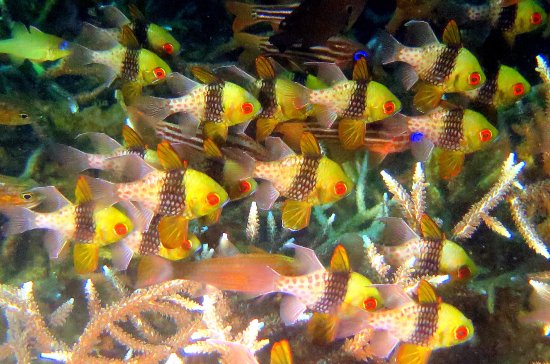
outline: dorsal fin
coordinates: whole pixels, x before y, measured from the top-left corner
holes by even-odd
[[[452,19],[447,25],[444,30],[442,39],[443,43],[450,47],[454,47],[458,48],[462,47],[462,42],[460,32],[458,28],[457,23]]]
[[[126,47],[130,49],[141,49],[140,44],[135,34],[131,28],[128,24],[125,24],[122,28],[120,43]]]
[[[208,138],[207,137],[204,141],[203,146],[205,152],[207,156],[215,158],[221,158],[224,156],[223,155],[220,149],[217,145],[212,139]]]
[[[75,191],[75,195],[76,203],[79,204],[86,202],[92,201],[93,197],[91,189],[85,177],[84,176],[80,176],[77,181]]]
[[[423,278],[418,284],[417,290],[418,302],[421,304],[437,304],[439,300],[438,301],[438,296],[433,286],[425,280]]]
[[[343,272],[347,273],[351,272],[351,269],[348,256],[346,250],[340,243],[336,247],[333,253],[330,263],[331,271],[336,272]]]
[[[302,136],[300,140],[301,153],[304,155],[308,156],[312,156],[316,157],[321,156],[321,152],[320,147],[317,141],[313,135],[313,134],[309,132],[305,132]]]
[[[361,58],[355,63],[353,71],[353,80],[358,81],[368,81],[369,79],[369,74],[366,60],[363,56],[363,58]]]
[[[185,167],[184,163],[168,141],[162,141],[157,147],[157,154],[160,162],[164,169],[167,170],[184,169]]]
[[[135,4],[129,4],[128,7],[129,12],[131,17],[135,20],[137,21],[144,22],[146,21],[146,19],[144,15]]]
[[[122,136],[126,147],[129,148],[145,148],[146,144],[138,133],[128,125],[124,125],[122,131]]]
[[[264,56],[259,55],[256,59],[255,62],[256,70],[258,77],[265,80],[270,80],[275,79],[276,76],[274,67],[270,60]]]
[[[191,71],[194,77],[204,84],[208,84],[219,83],[223,82],[220,78],[209,70],[206,69],[202,67],[196,66],[191,68]]]
[[[437,224],[427,214],[423,214],[421,218],[420,225],[422,236],[427,239],[434,240],[444,240],[445,236]]]

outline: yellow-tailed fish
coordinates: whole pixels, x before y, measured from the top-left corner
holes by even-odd
[[[396,268],[403,266],[408,261],[414,259],[413,269],[410,278],[418,280],[437,275],[448,275],[452,281],[467,281],[478,273],[479,269],[461,246],[445,237],[445,235],[427,214],[421,217],[421,236],[417,235],[402,219],[389,217],[382,220],[386,225],[385,234],[386,239],[391,245],[376,245],[386,262]]]
[[[530,303],[532,310],[531,312],[520,316],[520,322],[531,324],[536,324],[542,327],[545,336],[550,336],[550,284],[537,279],[530,279],[529,282],[533,289],[530,299]],[[546,272],[546,276],[548,277],[548,272]]]
[[[502,64],[495,73],[488,75],[486,83],[481,87],[464,93],[476,105],[488,106],[497,109],[504,108],[510,106],[522,98],[531,91],[531,84],[515,69]]]
[[[245,153],[232,152],[231,160],[227,161],[229,174],[233,180],[242,180],[252,177],[266,180],[257,187],[254,197],[260,209],[270,209],[273,203],[279,196],[286,197],[282,210],[282,221],[284,227],[293,230],[299,230],[308,226],[312,207],[337,201],[349,194],[353,187],[353,181],[345,174],[340,165],[321,154],[319,146],[312,134],[306,133],[302,136],[301,145],[302,154],[297,155],[289,148],[280,150],[281,159],[269,162],[256,161]]]
[[[148,21],[144,15],[134,4],[130,4],[128,7],[132,20],[128,19],[117,7],[111,5],[102,7],[103,15],[108,26],[117,28],[109,30],[119,42],[123,40],[122,30],[124,26],[129,26],[136,36],[141,47],[149,49],[153,51],[160,56],[167,56],[178,55],[181,49],[181,44],[163,27]]]
[[[249,92],[234,83],[223,81],[217,76],[201,68],[193,68],[193,75],[204,84],[199,84],[178,73],[174,73],[167,78],[168,85],[178,97],[169,99],[150,97],[142,97],[136,101],[135,106],[144,113],[158,119],[164,119],[170,115],[177,114],[180,118],[180,125],[190,134],[194,135],[199,125],[204,122],[203,130],[207,137],[217,142],[227,139],[228,127],[248,122],[255,118],[261,111],[261,106],[258,100]]]
[[[418,40],[414,47],[404,46],[386,32],[382,32],[380,38],[382,63],[403,62],[407,64],[403,66],[402,79],[404,86],[409,90],[418,80],[425,81],[415,96],[414,103],[419,110],[426,111],[435,108],[440,102],[442,93],[466,91],[480,87],[485,83],[486,77],[477,59],[470,51],[463,47],[459,31],[455,21],[449,22],[443,34],[443,43],[439,42],[428,23],[421,21],[410,21],[405,24],[413,35],[413,39]]]
[[[159,160],[164,170],[158,170],[146,165],[142,158],[135,156],[125,156],[119,157],[126,163],[126,168],[132,168],[143,171],[143,178],[133,182],[121,183],[114,183],[90,178],[89,180],[95,195],[109,201],[115,201],[126,200],[138,202],[141,210],[149,216],[156,214],[162,215],[158,227],[159,238],[164,246],[170,249],[178,247],[187,240],[187,226],[190,219],[209,216],[212,220],[216,220],[228,198],[227,192],[215,181],[203,173],[187,167],[168,142],[164,141],[158,145],[157,150]]]
[[[342,323],[339,327],[337,337],[347,337],[369,327],[374,330],[373,336],[370,340],[369,350],[377,357],[387,359],[397,344],[402,343],[411,345],[406,350],[400,351],[396,359],[396,363],[415,363],[431,351],[464,343],[470,340],[474,334],[473,322],[455,307],[441,301],[434,289],[427,281],[421,279],[417,289],[417,301],[413,300],[398,285],[375,285],[389,308],[371,312],[358,311],[354,318]]]
[[[55,211],[46,213],[32,211],[27,209],[14,207],[1,208],[0,212],[8,216],[7,235],[17,234],[34,229],[47,229],[44,240],[46,249],[52,259],[57,258],[60,251],[68,239],[75,242],[74,258],[75,268],[78,273],[85,273],[94,271],[97,267],[99,247],[119,241],[132,231],[134,226],[133,220],[117,208],[112,206],[106,207],[93,201],[93,197],[89,186],[84,178],[80,176],[75,191],[76,203],[72,204],[54,188],[47,190],[42,190],[44,194],[49,194],[48,199],[52,201],[57,201],[59,207]]]

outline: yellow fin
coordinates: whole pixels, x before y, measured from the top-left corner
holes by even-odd
[[[13,24],[11,34],[12,38],[16,38],[16,39],[21,37],[28,36],[30,32],[24,24],[19,22],[17,22]]]
[[[212,225],[218,222],[221,215],[222,209],[223,208],[220,208],[215,210],[207,215],[201,217],[201,222],[205,225]]]
[[[304,228],[308,226],[309,224],[311,212],[311,206],[308,202],[290,200],[286,200],[283,205],[282,210],[282,221],[283,227],[292,230],[299,230]]]
[[[97,269],[99,256],[99,247],[95,244],[86,244],[78,243],[74,245],[73,255],[73,259],[75,271],[79,274],[85,274],[93,272]]]
[[[463,152],[457,151],[451,151],[445,150],[440,153],[438,160],[439,174],[442,179],[449,180],[457,176],[460,172],[464,163],[465,156]]]
[[[188,220],[181,216],[164,216],[160,221],[158,226],[159,238],[163,246],[168,249],[173,249],[182,246],[183,243],[187,241],[188,225]]]
[[[358,81],[365,81],[369,80],[369,74],[367,65],[365,57],[361,57],[355,64],[353,70],[353,80]]]
[[[456,22],[457,21],[451,20],[447,25],[444,30],[442,38],[443,43],[451,47],[455,47],[457,48],[462,47],[462,42],[460,32]]]
[[[255,64],[256,66],[256,71],[259,78],[266,80],[271,80],[275,78],[276,77],[275,70],[273,66],[273,65],[269,59],[261,55],[256,58]]]
[[[445,236],[439,227],[427,214],[423,214],[421,218],[420,225],[421,231],[424,238],[435,240],[444,240]]]
[[[126,147],[129,148],[145,148],[146,144],[138,133],[128,125],[124,125],[122,131],[122,136]]]
[[[349,150],[354,150],[364,146],[365,132],[366,125],[362,120],[343,119],[339,121],[338,128],[339,137],[342,145],[344,149]]]
[[[129,4],[128,7],[129,12],[131,17],[135,20],[143,22],[147,20],[146,19],[144,15],[135,4]]]
[[[273,118],[258,118],[256,121],[256,140],[261,142],[265,140],[273,131],[278,124],[277,120]]]
[[[211,71],[204,68],[202,67],[196,66],[191,68],[191,71],[194,77],[204,84],[209,84],[223,82],[219,77],[211,72]]]
[[[138,40],[135,34],[131,28],[129,24],[124,24],[126,25],[123,25],[120,39],[120,43],[126,47],[130,49],[137,49],[141,48]]]
[[[86,202],[92,201],[93,200],[93,196],[91,190],[91,189],[85,177],[84,176],[80,176],[77,181],[75,191],[75,195],[76,203],[79,204]]]
[[[337,317],[332,314],[315,312],[312,317],[309,321],[307,327],[307,333],[311,338],[313,343],[319,345],[326,345],[334,341],[336,330]]]
[[[425,280],[423,279],[418,283],[417,292],[418,300],[420,304],[438,304],[438,296],[433,286]]]
[[[286,123],[281,123],[277,125],[275,130],[279,133],[281,133],[283,141],[294,150],[298,152],[300,145],[300,139],[306,127],[305,123],[301,122],[284,122]]]
[[[124,82],[121,87],[121,90],[124,102],[126,105],[130,105],[134,103],[134,102],[138,97],[142,95],[142,92],[143,88],[141,83],[137,81],[127,81],[129,82]]]
[[[206,138],[203,144],[203,148],[207,156],[215,158],[221,158],[224,156],[223,155],[220,149],[214,141],[208,138]]]
[[[421,112],[427,112],[434,109],[440,104],[443,93],[443,89],[439,86],[427,84],[422,84],[415,95],[413,101],[414,106]]]
[[[274,343],[271,352],[270,364],[292,364],[293,362],[292,354],[288,340],[283,340]]]
[[[320,147],[317,141],[313,135],[313,134],[309,132],[305,132],[301,137],[300,142],[300,146],[301,152],[303,155],[310,156],[321,156],[321,152]]]
[[[429,359],[431,355],[431,349],[407,343],[402,343],[399,347],[395,352],[390,363],[395,364],[427,364]]]
[[[228,132],[228,128],[227,124],[223,123],[210,122],[206,122],[203,127],[204,133],[206,137],[213,140],[217,143],[224,143],[227,138]]]
[[[339,244],[334,250],[330,263],[331,271],[336,272],[347,272],[345,273],[351,272],[351,269],[349,259],[346,250],[343,245]]]
[[[157,147],[157,151],[158,159],[165,170],[185,169],[184,163],[168,141],[162,141]]]

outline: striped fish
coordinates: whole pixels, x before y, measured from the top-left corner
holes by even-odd
[[[253,25],[261,23],[269,23],[275,32],[279,29],[279,24],[299,6],[301,2],[292,3],[281,5],[256,5],[233,1],[228,1],[225,4],[227,10],[236,17],[233,22],[232,29],[234,33],[240,32],[245,29]]]

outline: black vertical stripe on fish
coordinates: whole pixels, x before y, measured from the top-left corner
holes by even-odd
[[[312,192],[316,185],[318,169],[321,157],[304,156],[301,159],[298,173],[294,176],[289,189],[285,194],[285,196],[292,200],[301,201],[307,198],[310,193]]]
[[[363,116],[366,105],[365,106],[366,98],[366,93],[368,82],[364,81],[356,81],[354,87],[347,109],[343,112],[343,117],[358,118]]]
[[[222,102],[223,98],[223,94],[224,82],[220,83],[216,83],[207,85],[207,89],[205,99],[205,117],[206,121],[218,123],[222,122],[222,115],[224,110]]]
[[[128,81],[135,81],[139,73],[139,59],[140,49],[131,49],[127,48],[125,51],[122,63],[122,79]]]
[[[498,73],[492,75],[488,75],[485,83],[478,89],[478,93],[476,99],[475,97],[474,103],[479,106],[480,105],[486,106],[492,104],[494,96],[497,91],[497,87]]]
[[[449,110],[446,114],[443,119],[444,129],[441,135],[438,140],[437,146],[447,150],[460,150],[462,142],[464,138],[463,129],[463,125],[464,109],[456,109],[454,110]]]
[[[80,243],[92,243],[93,241],[95,231],[94,212],[95,206],[94,202],[85,202],[80,204],[75,207],[75,227],[74,240]]]
[[[140,45],[144,47],[148,46],[148,41],[147,34],[150,23],[142,21],[136,21],[131,24],[131,28],[134,34]]]
[[[334,312],[343,301],[347,292],[347,287],[351,273],[343,272],[335,272],[333,273],[326,274],[325,279],[325,288],[322,296],[310,309],[315,312],[328,313]]]
[[[427,276],[438,275],[441,256],[442,247],[443,245],[441,240],[434,240],[422,239],[420,253],[415,262],[413,266],[414,270],[412,273],[412,278],[423,278]]]
[[[262,111],[258,117],[261,118],[271,118],[275,115],[277,108],[277,104],[275,92],[275,80],[262,80],[258,96],[258,100],[262,107]]]
[[[163,215],[159,214],[155,214],[151,220],[148,228],[142,235],[141,243],[139,247],[139,254],[144,256],[147,255],[157,255],[159,251],[160,247],[160,237],[158,229],[158,226]]]
[[[433,304],[429,305],[421,305],[415,306],[416,311],[415,329],[406,342],[425,347],[428,346],[437,329],[439,308],[437,304]]]
[[[511,30],[513,28],[517,14],[517,10],[518,6],[517,4],[513,4],[513,5],[501,8],[496,24],[496,28],[505,31]]]
[[[450,74],[451,74],[456,64],[456,60],[461,48],[451,47],[447,46],[440,52],[431,68],[427,71],[425,80],[430,83],[436,85],[442,85]]]
[[[158,213],[167,216],[174,216],[183,214],[185,207],[185,197],[186,191],[183,183],[185,174],[185,170],[177,169],[166,172],[162,184],[160,195],[160,204]]]

